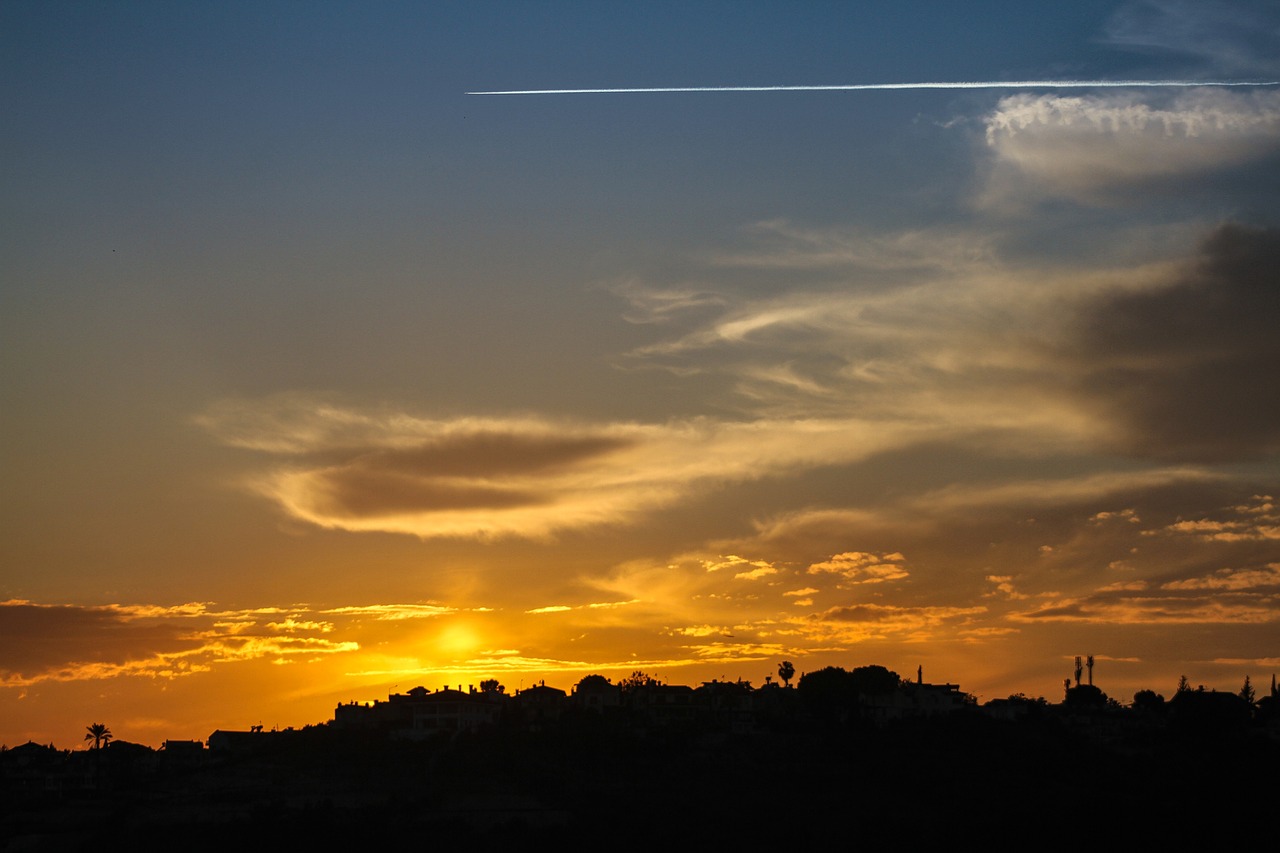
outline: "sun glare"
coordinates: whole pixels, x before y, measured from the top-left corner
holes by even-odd
[[[463,623],[456,623],[446,627],[434,637],[433,646],[430,650],[436,658],[456,658],[466,656],[474,652],[482,646],[482,639],[473,626]]]

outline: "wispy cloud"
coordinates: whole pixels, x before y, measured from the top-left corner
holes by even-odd
[[[366,616],[381,621],[397,621],[411,619],[431,618],[457,612],[458,608],[430,603],[417,603],[413,604],[400,604],[347,606],[319,611],[322,613],[346,616]]]
[[[1256,75],[1275,74],[1280,68],[1280,33],[1275,30],[1272,19],[1262,11],[1265,4],[1216,0],[1135,0],[1122,5],[1106,24],[1101,42],[1111,46],[1144,53],[1157,60],[1174,61],[1199,74]]]

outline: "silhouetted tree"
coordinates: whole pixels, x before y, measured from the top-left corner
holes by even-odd
[[[1180,678],[1175,693],[1181,693],[1191,690],[1187,677],[1183,674]]]
[[[1086,684],[1078,684],[1068,689],[1064,702],[1066,706],[1073,708],[1104,708],[1110,705],[1107,695],[1094,685]]]
[[[879,665],[868,665],[856,668],[850,673],[851,681],[855,690],[859,695],[882,695],[890,693],[897,689],[901,679],[897,673]]]
[[[789,687],[789,683],[795,674],[795,669],[792,663],[785,660],[779,664],[778,670],[778,674],[784,683],[784,687]]]
[[[1146,712],[1158,712],[1164,710],[1165,704],[1165,698],[1149,689],[1138,690],[1134,695],[1132,706],[1134,710]]]
[[[637,670],[626,678],[621,680],[618,685],[621,692],[625,695],[632,692],[636,689],[642,687],[655,686],[660,683],[642,671]]]
[[[855,706],[858,694],[852,674],[840,667],[829,666],[819,670],[804,673],[798,682],[797,692],[808,711],[819,719],[828,722],[834,722],[846,720],[850,711]]]
[[[84,741],[93,741],[92,749],[99,749],[107,744],[114,737],[110,730],[105,724],[98,723],[94,723],[86,727],[87,731],[84,737]]]
[[[1252,706],[1255,702],[1256,697],[1254,688],[1251,684],[1250,678],[1247,674],[1238,695]]]
[[[505,687],[499,683],[497,679],[492,678],[480,681],[480,689],[482,693],[500,694],[505,693]]]

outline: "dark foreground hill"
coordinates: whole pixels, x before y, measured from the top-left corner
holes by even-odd
[[[675,727],[645,731],[615,726],[599,716],[585,715],[539,731],[494,729],[418,742],[318,726],[264,740],[256,752],[172,766],[80,753],[80,785],[40,785],[35,775],[6,773],[0,850],[184,849],[190,851],[286,845],[292,849],[351,849],[359,846],[464,844],[467,849],[509,849],[540,838],[563,847],[702,849],[780,844],[794,850],[944,842],[1055,848],[1077,843],[1109,849],[1157,844],[1218,843],[1256,831],[1258,841],[1274,835],[1274,809],[1280,798],[1280,746],[1255,732],[1151,731],[1117,741],[1050,719],[1002,723],[977,714],[876,726],[863,722],[799,726],[737,735]]]

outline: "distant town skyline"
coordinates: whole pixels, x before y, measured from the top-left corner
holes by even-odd
[[[212,729],[306,725],[344,701],[377,699],[417,684],[561,684],[641,670],[671,683],[766,678],[784,658],[803,671],[873,664],[958,684],[983,701],[1019,692],[1053,698],[1077,655],[1093,655],[1101,688],[1119,700],[1189,681],[1228,691],[1280,670],[1280,86],[1227,84],[1280,80],[1280,9],[1245,1],[1095,0],[1036,8],[1011,0],[830,3],[390,3],[48,4],[0,4],[0,518],[0,743],[62,741],[97,720],[128,742],[205,737]],[[467,92],[782,86],[893,88],[518,97]],[[1023,82],[995,90],[944,81]]]

